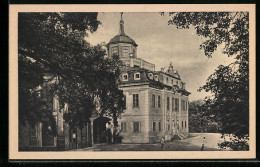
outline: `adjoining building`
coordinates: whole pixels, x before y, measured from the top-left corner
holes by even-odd
[[[124,29],[124,22],[121,14],[119,34],[112,38],[107,45],[107,50],[110,57],[115,54],[119,56],[123,64],[121,65],[120,87],[123,91],[126,99],[126,109],[119,120],[119,135],[123,137],[122,143],[150,143],[159,142],[163,135],[166,140],[181,139],[187,137],[189,132],[188,113],[188,97],[190,93],[185,88],[185,84],[182,80],[177,70],[174,69],[172,63],[159,71],[155,71],[155,65],[137,57],[137,45],[135,41],[125,34]],[[41,123],[37,123],[34,127],[19,124],[19,151],[34,150],[64,150],[88,147],[98,143],[103,143],[107,141],[106,130],[106,124],[113,118],[100,117],[94,113],[88,124],[81,129],[77,128],[72,128],[64,121],[63,116],[64,112],[69,112],[69,107],[65,103],[64,108],[60,108],[59,99],[56,95],[50,94],[46,96],[49,93],[46,88],[50,85],[57,81],[54,79],[45,83],[34,91],[39,91],[39,96],[44,95],[47,97],[48,108],[54,110],[53,115],[56,121],[57,129],[57,136],[49,135],[49,127],[45,126]],[[51,77],[52,73],[46,73],[45,77]]]
[[[155,65],[137,57],[137,45],[135,41],[125,34],[124,29],[124,22],[121,15],[119,34],[112,38],[108,44],[108,55],[111,56],[115,54],[119,55],[120,59],[123,63],[121,70],[120,87],[124,92],[126,99],[126,110],[122,115],[122,119],[118,121],[121,128],[120,134],[123,138],[123,143],[148,143],[159,142],[163,135],[167,141],[175,138],[183,138],[187,137],[189,131],[188,124],[188,97],[190,93],[185,88],[185,83],[182,81],[178,71],[174,70],[171,62],[169,66],[161,69],[161,71],[155,71]]]

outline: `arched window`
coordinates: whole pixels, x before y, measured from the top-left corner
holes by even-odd
[[[134,74],[134,80],[140,80],[140,73],[138,72]]]
[[[170,100],[168,96],[167,98],[167,110],[169,110],[170,106]]]
[[[149,73],[149,78],[152,79],[153,79],[153,74],[151,73]]]
[[[179,99],[175,98],[175,111],[178,112],[179,110]]]
[[[172,113],[174,110],[174,98],[172,98]]]
[[[153,93],[152,98],[152,107],[155,108],[155,95]]]
[[[160,96],[158,96],[158,108],[160,108]]]
[[[128,75],[129,74],[126,73],[122,74],[122,81],[128,81]]]
[[[157,81],[158,81],[158,75],[154,75],[154,80]]]

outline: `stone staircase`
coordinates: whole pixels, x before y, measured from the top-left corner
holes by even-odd
[[[175,134],[171,140],[182,140],[187,138],[188,137],[180,133],[179,134]]]

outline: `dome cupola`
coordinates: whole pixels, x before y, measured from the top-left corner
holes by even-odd
[[[119,34],[113,37],[109,42],[107,46],[108,46],[108,51],[110,56],[114,54],[118,54],[120,58],[124,57],[128,57],[131,56],[136,57],[136,51],[137,51],[136,47],[138,46],[134,40],[125,34],[124,29],[124,27],[123,12],[121,12],[121,17],[119,27]]]

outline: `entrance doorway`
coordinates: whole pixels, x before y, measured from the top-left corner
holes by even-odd
[[[95,145],[97,143],[106,143],[107,141],[106,124],[107,123],[111,120],[112,119],[110,119],[106,117],[98,117],[98,118],[94,120],[93,125],[93,136]]]
[[[54,136],[51,131],[51,127],[49,125],[43,124],[42,127],[42,146],[54,146]]]

